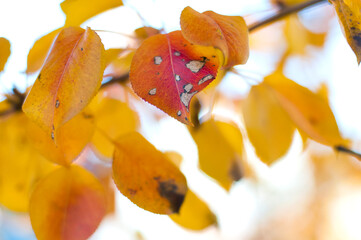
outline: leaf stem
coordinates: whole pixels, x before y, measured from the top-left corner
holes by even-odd
[[[361,153],[356,152],[341,145],[337,145],[339,146],[334,146],[334,149],[339,152],[344,152],[342,153],[350,154],[350,155],[355,157],[360,160],[361,160]]]
[[[248,27],[250,33],[251,32],[252,32],[277,21],[289,15],[300,11],[308,7],[313,6],[320,3],[325,3],[328,1],[326,0],[311,0],[294,6],[283,8],[278,12],[256,23],[252,24]]]

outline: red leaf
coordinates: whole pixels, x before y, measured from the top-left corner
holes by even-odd
[[[211,82],[216,78],[218,67],[219,69],[219,51],[212,47],[206,47],[191,44],[185,39],[180,31],[175,31],[168,34],[159,34],[146,39],[136,52],[131,65],[130,76],[130,80],[133,88],[137,95],[164,111],[169,115],[182,122],[187,124],[191,124],[189,111],[190,101],[194,95],[202,90]]]

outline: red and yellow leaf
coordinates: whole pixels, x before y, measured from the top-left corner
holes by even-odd
[[[94,131],[94,117],[84,112],[82,112],[73,118],[58,129],[56,142],[53,141],[44,130],[40,128],[37,124],[33,123],[30,126],[28,134],[34,147],[45,157],[52,162],[66,166],[70,165],[80,154],[87,144],[91,141]]]
[[[240,130],[235,126],[231,124],[210,119],[196,128],[190,128],[190,132],[198,148],[199,164],[201,170],[208,175],[216,180],[224,189],[229,190],[233,182],[241,179],[244,174],[249,175],[248,169],[245,169],[244,153],[243,146],[243,139]]]
[[[357,0],[329,0],[334,6],[337,14],[340,21],[343,32],[350,46],[354,52],[357,58],[359,65],[361,61],[361,1]]]
[[[340,134],[337,123],[327,100],[321,95],[317,94],[285,77],[282,73],[277,71],[264,79],[264,84],[273,91],[280,104],[288,114],[295,125],[312,139],[323,144],[333,146],[346,144],[345,141]]]
[[[55,138],[57,129],[76,115],[87,105],[96,93],[101,84],[104,68],[104,48],[98,35],[90,29],[84,30],[78,27],[70,27],[62,30],[59,34],[45,63],[43,68],[26,99],[23,105],[23,110],[27,115],[47,132],[49,137]]]
[[[218,14],[212,11],[207,11],[203,13],[198,12],[187,6],[182,12],[181,17],[181,22],[180,22],[183,35],[189,41],[195,44],[206,46],[213,46],[221,49],[225,57],[225,61],[223,65],[227,68],[240,64],[244,64],[247,62],[249,54],[248,37],[248,28],[243,18],[239,16],[226,16]]]
[[[115,142],[115,149],[113,163],[113,178],[120,192],[128,198],[134,203],[140,207],[151,212],[161,214],[170,214],[178,212],[184,200],[185,195],[187,191],[187,186],[186,179],[176,166],[161,152],[159,151],[143,137],[138,133],[134,132],[122,137]]]
[[[31,223],[37,239],[42,240],[54,239],[55,240],[82,240],[88,239],[95,230],[106,213],[106,200],[104,190],[102,184],[90,173],[84,169],[78,166],[73,165],[68,168],[60,168],[52,172],[39,183],[32,194],[30,202],[30,215]]]
[[[11,48],[10,43],[6,38],[0,37],[0,71],[1,73],[4,69],[6,63],[11,53],[10,46]]]
[[[257,86],[253,86],[247,98],[242,105],[243,115],[246,130],[250,141],[254,147],[257,155],[263,162],[269,165],[271,164],[284,155],[288,150],[292,142],[295,129],[294,125],[285,111],[281,106],[271,90],[263,84]]]
[[[59,28],[38,39],[34,44],[30,50],[27,57],[27,66],[26,73],[29,74],[34,73],[40,69],[42,67],[54,40],[59,33],[62,29],[63,28]]]
[[[96,0],[64,0],[60,5],[62,9],[66,16],[65,26],[78,26],[87,20],[98,14],[103,12],[123,5],[122,0],[100,0],[102,1]]]
[[[23,212],[27,212],[28,210],[30,195],[36,183],[53,169],[54,165],[44,158],[32,148],[31,141],[28,137],[27,130],[30,120],[22,113],[15,113],[5,118],[0,118],[0,204],[13,211]]]
[[[219,65],[219,58],[216,50],[212,47],[206,47],[191,44],[183,37],[181,31],[176,31],[165,35],[159,34],[146,39],[136,52],[131,65],[130,79],[134,92],[146,101],[154,105],[176,119],[187,124],[191,124],[189,110],[190,102],[193,96],[205,88],[211,82],[216,78]]]

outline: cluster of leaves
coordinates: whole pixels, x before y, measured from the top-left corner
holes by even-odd
[[[38,239],[87,239],[96,229],[102,219],[112,207],[112,191],[109,185],[111,176],[120,192],[141,208],[156,213],[169,215],[172,220],[186,228],[200,230],[216,223],[216,217],[202,200],[187,187],[186,179],[179,169],[181,158],[178,153],[164,153],[158,150],[137,131],[139,125],[138,114],[130,107],[131,101],[137,101],[127,86],[128,75],[133,90],[141,98],[157,107],[180,122],[189,125],[188,129],[198,148],[200,169],[227,190],[244,176],[252,177],[253,173],[246,160],[242,133],[236,124],[217,120],[212,117],[199,121],[200,101],[190,101],[213,81],[212,87],[216,87],[226,73],[232,71],[234,66],[246,63],[249,55],[248,28],[243,18],[239,16],[224,16],[211,11],[200,13],[189,7],[185,8],[180,17],[181,30],[165,34],[154,28],[146,27],[134,30],[139,46],[136,50],[118,49],[105,50],[100,38],[92,29],[79,27],[84,21],[103,11],[123,5],[120,0],[94,1],[66,0],[60,5],[67,18],[63,27],[52,32],[36,41],[28,56],[27,75],[41,70],[34,84],[24,100],[21,93],[8,94],[0,106],[0,204],[14,211],[29,212],[33,229]],[[289,33],[289,46],[278,68],[261,83],[253,86],[242,105],[244,124],[248,137],[260,159],[269,166],[288,151],[296,128],[305,140],[310,139],[337,149],[347,149],[348,142],[341,135],[324,91],[315,93],[283,76],[283,63],[288,56],[302,52],[307,44],[321,45],[325,35],[313,37],[314,42],[295,41]],[[360,62],[361,50],[361,3],[356,0],[332,0],[349,43]],[[112,171],[99,174],[93,173],[80,166],[84,160],[81,154],[88,145],[103,159],[111,159]],[[113,82],[122,80],[121,88],[127,102],[108,97],[106,88],[99,90],[104,76],[110,76]],[[0,37],[0,71],[2,71],[10,54],[10,42]],[[301,29],[306,40],[310,35],[296,18],[290,18],[284,28]],[[287,6],[306,1],[277,1],[279,5]]]

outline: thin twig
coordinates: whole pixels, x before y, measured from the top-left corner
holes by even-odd
[[[334,148],[336,151],[345,153],[350,154],[350,155],[355,157],[360,160],[361,160],[361,153],[356,152],[350,149],[349,149],[346,147],[339,145],[337,146],[334,147]]]
[[[267,25],[277,21],[291,14],[296,13],[308,7],[313,6],[320,3],[325,3],[328,1],[326,0],[311,0],[307,2],[306,2],[293,6],[281,9],[281,10],[273,15],[270,16],[259,22],[253,24],[249,26],[249,32],[252,32],[261,28]]]

